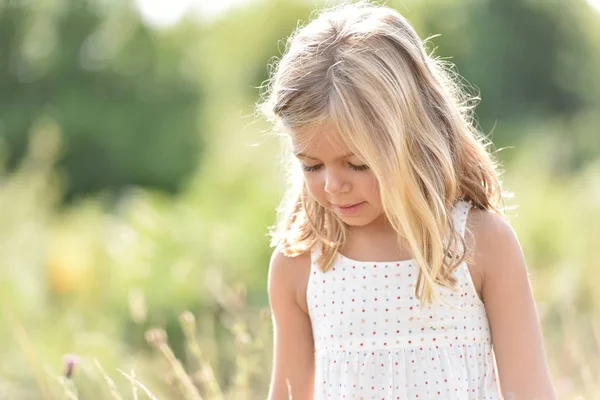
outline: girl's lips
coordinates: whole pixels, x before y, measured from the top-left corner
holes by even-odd
[[[345,215],[351,215],[357,212],[365,203],[366,202],[360,202],[362,203],[358,203],[351,205],[345,205],[343,206],[339,205],[335,205],[335,206],[340,214]]]

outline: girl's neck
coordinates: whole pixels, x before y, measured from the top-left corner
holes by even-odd
[[[350,227],[346,241],[340,250],[340,253],[348,258],[355,260],[367,260],[378,261],[401,260],[409,259],[412,257],[408,243],[404,241],[400,242],[399,237],[395,230],[390,225],[387,229],[364,226],[366,227]]]
[[[372,235],[378,237],[384,236],[397,235],[397,233],[384,213],[383,213],[369,224],[362,226],[349,226],[348,231],[350,236],[355,235]]]

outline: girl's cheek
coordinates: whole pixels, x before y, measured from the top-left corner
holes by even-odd
[[[368,182],[365,182],[365,186],[370,194],[375,198],[379,198],[380,196],[380,189],[378,180],[373,176],[374,177],[369,177]]]
[[[316,186],[313,179],[310,177],[306,175],[305,176],[305,186],[308,192],[314,197],[315,197],[315,190]]]
[[[323,205],[324,199],[323,197],[324,191],[319,180],[314,177],[306,177],[305,180],[307,189],[311,196],[317,201]]]
[[[321,189],[318,184],[313,184],[309,186],[309,190],[310,192],[317,201],[321,201],[322,199],[323,193]]]

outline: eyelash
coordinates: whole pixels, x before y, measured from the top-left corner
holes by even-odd
[[[314,172],[318,170],[319,170],[322,165],[323,164],[317,164],[319,165],[310,166],[302,165],[302,169],[307,172]],[[363,165],[357,166],[353,164],[349,163],[350,168],[356,171],[365,171],[369,169],[368,165]]]

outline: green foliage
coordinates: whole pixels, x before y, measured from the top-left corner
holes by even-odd
[[[103,7],[100,2],[63,0],[51,8],[42,1],[11,2],[0,10],[0,105],[0,134],[6,138],[11,151],[8,167],[13,168],[23,156],[27,142],[27,133],[40,115],[49,115],[58,122],[64,134],[66,148],[58,163],[68,174],[67,198],[79,194],[119,188],[132,184],[154,187],[172,191],[178,188],[181,180],[192,172],[201,153],[198,116],[201,95],[197,77],[188,73],[193,68],[185,58],[189,42],[175,41],[150,29],[128,5],[112,3]]]
[[[0,115],[0,159],[7,160],[20,145],[23,158],[0,163],[0,398],[5,387],[8,398],[136,398],[146,398],[142,384],[159,399],[197,396],[189,380],[203,398],[264,398],[268,387],[271,343],[266,294],[266,278],[270,251],[266,234],[282,190],[276,142],[263,139],[268,127],[251,117],[259,86],[266,77],[268,59],[281,54],[283,38],[310,13],[307,3],[269,0],[234,10],[221,19],[200,25],[189,18],[176,27],[158,32],[140,22],[138,15],[114,2],[63,2],[55,8],[38,8],[41,2],[0,8],[0,53]],[[600,303],[596,251],[600,218],[598,112],[600,80],[594,75],[600,62],[597,18],[581,12],[579,1],[568,13],[555,2],[453,2],[438,0],[429,2],[407,1],[397,5],[414,23],[421,36],[444,33],[432,41],[441,56],[453,54],[460,71],[483,91],[480,120],[495,142],[506,170],[505,187],[517,196],[508,202],[510,219],[524,250],[541,318],[552,375],[559,398],[599,398]],[[84,181],[82,191],[126,186],[117,197],[106,191],[75,199],[66,207],[60,207],[64,197],[78,190],[70,182]],[[199,126],[203,132],[202,160],[172,194],[155,187],[172,188],[197,155]],[[63,355],[73,353],[79,360],[71,379],[63,379]],[[81,53],[90,40],[106,43],[105,52]],[[578,44],[578,31],[569,32],[565,24],[590,33]],[[515,27],[533,31],[525,35]]]
[[[584,0],[561,1],[491,0],[490,1],[434,2],[398,2],[397,9],[405,11],[408,18],[415,21],[416,28],[423,38],[433,35],[441,35],[432,39],[429,48],[437,55],[454,63],[458,72],[463,76],[472,93],[482,96],[477,110],[478,122],[486,132],[491,131],[499,121],[541,119],[558,114],[564,116],[575,115],[581,111],[600,104],[595,90],[600,82],[588,68],[597,61],[598,34],[591,34],[598,22],[598,15],[590,15],[590,8]],[[520,138],[519,132],[504,132],[494,135],[496,144],[502,146],[511,144]]]

